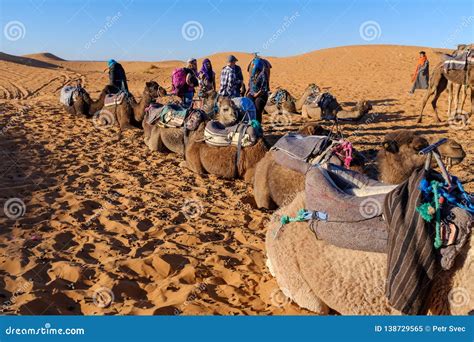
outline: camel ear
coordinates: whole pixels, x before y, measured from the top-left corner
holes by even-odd
[[[417,137],[413,140],[412,145],[415,150],[415,151],[419,151],[428,146],[430,146],[429,145],[428,141],[424,138],[420,137]]]
[[[399,149],[399,147],[396,141],[390,140],[388,141],[384,141],[383,143],[383,147],[387,152],[394,153],[398,153]]]

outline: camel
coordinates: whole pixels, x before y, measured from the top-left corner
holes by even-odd
[[[327,315],[331,309],[343,315],[391,315],[400,313],[389,305],[385,292],[387,254],[381,253],[369,252],[340,248],[318,239],[308,227],[308,222],[298,222],[286,224],[276,239],[273,232],[281,226],[277,219],[268,225],[266,237],[267,265],[271,273],[275,277],[282,292],[300,306],[320,315]],[[436,276],[428,300],[430,314],[441,315],[470,315],[474,307],[474,240],[472,235],[457,258],[455,267],[448,271],[442,271]],[[305,193],[300,191],[291,203],[277,212],[275,216],[288,215],[294,217],[300,209],[305,207]]]
[[[422,123],[423,111],[429,98],[433,95],[433,98],[431,102],[435,115],[436,122],[441,122],[437,110],[437,102],[441,94],[447,87],[449,81],[455,84],[461,85],[464,84],[472,88],[474,84],[474,75],[473,64],[468,64],[468,70],[445,70],[444,66],[444,62],[442,62],[436,66],[430,78],[429,88],[424,98],[423,99],[420,114],[416,123]],[[471,91],[471,116],[474,111],[474,95]],[[449,119],[453,119],[451,116]]]
[[[166,90],[154,81],[146,82],[146,84],[141,99],[138,103],[131,94],[126,96],[122,103],[102,108],[97,115],[102,122],[109,123],[117,122],[121,131],[140,125],[145,114],[145,108],[149,106],[157,97],[166,95]]]
[[[185,148],[185,157],[188,168],[195,172],[200,174],[207,173],[213,174],[223,178],[232,179],[236,177],[243,178],[247,183],[252,181],[256,163],[263,157],[268,149],[262,137],[253,146],[242,147],[239,160],[237,167],[237,174],[235,174],[235,164],[237,157],[237,147],[232,145],[228,146],[217,147],[208,145],[204,140],[204,133],[206,122],[202,122],[196,131],[190,133],[188,142]],[[237,121],[238,115],[235,105],[231,99],[222,97],[218,102],[219,111],[214,118],[225,126],[229,126],[233,124]]]
[[[353,107],[344,109],[336,100],[331,102],[329,106],[323,110],[319,107],[313,104],[304,104],[302,107],[302,117],[306,119],[320,120],[323,119],[336,119],[334,118],[345,120],[357,120],[361,118],[366,114],[372,109],[372,105],[367,101],[363,99],[358,102]]]
[[[408,178],[413,170],[424,165],[425,157],[418,155],[419,150],[429,145],[428,141],[424,137],[418,136],[412,131],[402,130],[393,133],[387,134],[383,143],[383,148],[377,153],[379,180],[391,184],[398,184]],[[284,167],[276,162],[270,150],[255,167],[254,188],[254,195],[256,203],[259,208],[273,209],[290,202],[298,192],[304,190],[305,182],[305,175],[301,173]],[[451,158],[451,165],[459,163],[464,159],[465,153],[460,144],[452,140],[449,141],[438,148],[443,157]],[[365,157],[359,152],[353,152],[354,159],[350,169],[355,171],[365,173],[364,162]],[[333,157],[330,161],[343,165],[337,158]]]
[[[94,113],[101,109],[104,103],[105,97],[109,93],[113,92],[112,86],[106,86],[101,92],[99,97],[96,101],[92,100],[88,92],[81,85],[80,81],[78,81],[75,89],[72,96],[73,102],[71,106],[64,106],[67,112],[71,114],[82,115],[89,117],[93,116]]]
[[[279,105],[268,102],[265,108],[266,113],[270,114],[282,112],[285,113],[296,113],[301,112],[303,106],[308,97],[316,92],[319,92],[319,87],[313,83],[308,85],[299,99],[294,99],[291,95],[287,98],[282,101],[280,107]]]
[[[180,154],[184,154],[184,131],[182,127],[175,128],[171,127],[160,127],[158,124],[150,125],[146,119],[142,123],[144,131],[144,141],[148,148],[153,151],[157,151],[162,153],[166,153],[170,152]],[[214,113],[214,108],[217,103],[216,101],[218,93],[212,90],[202,96],[202,105],[200,109],[204,111],[208,116],[206,122]]]

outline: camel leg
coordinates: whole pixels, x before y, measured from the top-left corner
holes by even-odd
[[[417,123],[421,123],[424,109],[429,98],[435,93],[436,89],[437,88],[433,86],[429,88],[422,101],[422,104],[420,113]]]
[[[464,111],[463,110],[467,96],[467,86],[465,85],[460,86],[463,88],[461,88],[462,90],[462,94],[460,107],[460,111]]]
[[[448,84],[447,88],[448,92],[448,108],[447,115],[448,113],[448,118],[451,118],[451,111],[453,95],[453,83],[449,81]]]
[[[275,208],[276,206],[272,199],[268,182],[268,175],[271,161],[270,160],[270,155],[266,155],[262,160],[258,162],[255,168],[254,177],[254,185],[253,190],[254,194],[254,198],[258,208],[262,208],[271,209]]]

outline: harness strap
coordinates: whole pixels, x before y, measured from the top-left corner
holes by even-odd
[[[234,178],[238,178],[239,174],[238,171],[238,167],[240,159],[240,156],[242,148],[242,141],[244,133],[247,127],[246,125],[239,124],[237,128],[241,128],[239,130],[239,135],[238,139],[236,156],[235,161],[234,174]]]

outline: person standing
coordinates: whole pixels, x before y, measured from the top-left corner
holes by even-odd
[[[256,119],[262,124],[262,115],[263,111],[268,99],[269,88],[268,75],[264,61],[261,59],[255,59],[253,69],[250,76],[248,92],[248,96],[254,103],[256,110]]]
[[[107,63],[109,70],[109,84],[114,86],[118,89],[128,92],[128,86],[125,71],[121,64],[114,60],[115,59],[110,59]]]
[[[236,65],[237,59],[234,55],[229,55],[227,59],[227,65],[222,69],[220,77],[220,84],[219,95],[224,96],[231,97],[231,98],[240,96],[241,85],[243,78],[238,75]]]
[[[195,87],[199,85],[197,73],[197,63],[196,59],[192,58],[187,61],[186,67],[178,68],[173,71],[172,78],[172,83],[173,93],[181,99],[183,106],[187,108],[191,106],[194,97]]]
[[[429,62],[426,56],[425,51],[420,51],[419,56],[418,62],[414,73],[412,77],[412,81],[413,83],[412,88],[409,93],[413,94],[416,89],[428,89],[429,85]]]
[[[207,59],[204,59],[198,76],[200,85],[200,91],[202,95],[203,95],[212,90],[216,91],[215,73],[213,70],[212,65],[210,60],[206,58]]]

